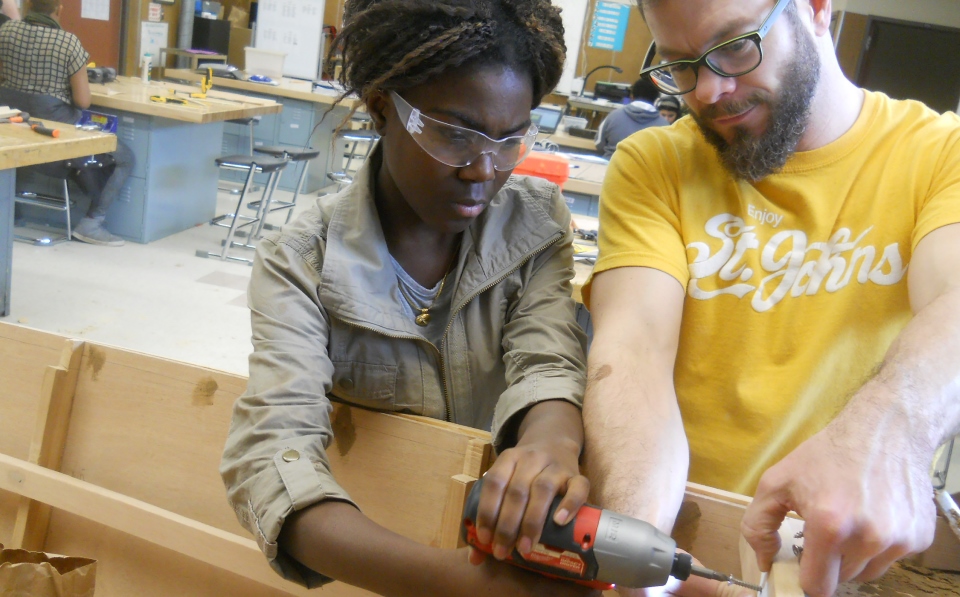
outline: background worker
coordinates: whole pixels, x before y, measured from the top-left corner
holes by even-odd
[[[603,152],[603,157],[610,159],[619,142],[638,131],[650,127],[667,125],[668,123],[660,114],[654,104],[659,95],[657,88],[648,80],[641,78],[632,85],[630,95],[631,102],[613,111],[603,120],[598,131],[595,143],[598,151]]]
[[[679,99],[675,96],[661,96],[656,100],[655,105],[659,111],[660,115],[666,120],[668,124],[672,124],[680,117],[681,111],[681,107]]]
[[[31,0],[30,9],[21,21],[7,22],[0,30],[0,103],[28,112],[34,118],[74,123],[80,119],[82,109],[90,107],[91,97],[86,69],[89,56],[76,36],[61,29],[59,20],[62,9],[61,0]],[[118,139],[116,152],[96,157],[107,164],[104,168],[75,170],[72,177],[91,200],[86,214],[73,229],[73,237],[87,243],[111,246],[124,245],[123,239],[108,232],[103,226],[107,210],[119,194],[134,165],[134,155],[127,145]]]
[[[650,73],[662,91],[681,95],[693,118],[639,133],[620,144],[608,169],[601,200],[599,254],[592,283],[584,290],[594,323],[584,410],[587,470],[602,505],[671,529],[687,480],[755,496],[743,519],[743,532],[767,570],[780,543],[775,530],[791,508],[806,520],[799,583],[811,597],[832,596],[839,581],[876,579],[898,558],[925,549],[932,541],[935,516],[929,472],[935,448],[960,431],[960,120],[954,113],[939,115],[916,101],[899,101],[857,88],[842,75],[830,36],[830,0],[654,0],[640,5],[664,63]],[[676,594],[714,596],[721,587],[688,584]]]
[[[340,83],[363,102],[381,138],[352,184],[337,195],[326,196],[278,236],[260,241],[249,290],[254,345],[247,391],[237,402],[221,468],[229,500],[274,567],[287,578],[313,587],[334,579],[391,597],[438,595],[587,595],[585,587],[549,579],[474,554],[425,546],[392,533],[364,516],[332,475],[325,450],[332,438],[331,399],[372,408],[424,415],[491,430],[499,458],[485,477],[477,522],[478,534],[500,560],[515,548],[528,555],[539,536],[554,496],[564,495],[553,520],[564,525],[585,501],[590,483],[578,473],[583,431],[579,408],[585,381],[584,335],[575,320],[571,288],[573,253],[569,212],[557,186],[542,179],[510,176],[514,167],[527,156],[538,134],[529,113],[559,81],[565,53],[560,12],[549,0],[432,1],[354,0],[346,4],[345,25],[335,43],[344,60]]]

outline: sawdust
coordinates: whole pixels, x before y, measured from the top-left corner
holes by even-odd
[[[846,583],[839,588],[836,597],[937,597],[960,596],[960,573],[935,571],[901,562],[896,564],[880,579],[866,583]]]

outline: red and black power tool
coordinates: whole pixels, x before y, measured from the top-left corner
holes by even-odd
[[[559,496],[554,499],[539,542],[525,558],[515,548],[505,561],[522,568],[556,579],[570,580],[595,589],[608,590],[617,585],[629,588],[664,586],[671,576],[685,581],[691,574],[743,586],[760,592],[761,588],[694,564],[690,554],[677,551],[675,541],[649,523],[589,505],[582,506],[572,521],[563,527],[553,523],[553,516],[561,500]],[[480,543],[477,536],[476,521],[483,478],[474,484],[465,505],[461,531],[466,543],[487,554],[492,554],[492,545]]]

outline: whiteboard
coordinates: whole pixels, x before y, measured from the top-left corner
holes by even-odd
[[[317,76],[322,53],[324,0],[260,0],[258,6],[255,48],[286,53],[283,71],[285,76],[314,80]]]
[[[564,27],[564,39],[567,50],[566,59],[560,81],[557,87],[557,91],[566,94],[570,93],[578,62],[588,5],[588,0],[552,0],[552,4],[561,8],[561,15]]]

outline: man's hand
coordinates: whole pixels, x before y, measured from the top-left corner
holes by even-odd
[[[854,413],[845,412],[826,428],[808,440],[762,476],[753,503],[748,508],[742,522],[742,533],[755,551],[761,571],[768,571],[781,543],[777,531],[788,510],[796,511],[804,520],[804,550],[800,565],[800,583],[805,593],[811,597],[830,597],[839,583],[851,580],[866,581],[879,577],[898,559],[927,548],[933,540],[935,516],[929,472],[930,457],[914,445],[904,425],[897,424],[897,413],[877,413],[865,417],[861,409],[854,409],[860,413],[858,422]]]
[[[553,499],[559,494],[564,496],[554,516],[554,523],[561,525],[567,524],[586,501],[590,486],[589,481],[579,473],[579,457],[582,440],[579,434],[572,438],[551,425],[538,425],[532,422],[525,431],[518,446],[502,452],[484,478],[477,518],[478,539],[485,544],[493,542],[495,558],[503,560],[516,547],[520,553],[526,555],[539,540]],[[579,411],[571,404],[559,400],[539,404],[532,408],[526,419],[532,416],[542,422],[548,422],[552,419],[574,419],[580,425]],[[547,429],[554,427],[554,433],[540,433],[540,428]]]

